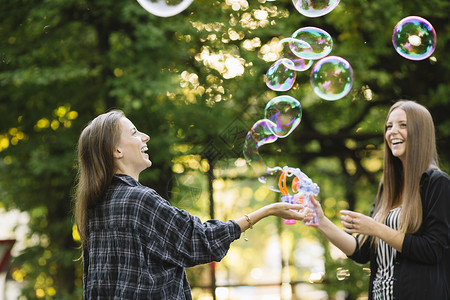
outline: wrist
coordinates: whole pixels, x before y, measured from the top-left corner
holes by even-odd
[[[276,210],[275,205],[274,203],[267,205],[259,209],[259,213],[261,214],[262,218],[263,218],[274,215]]]
[[[334,225],[326,216],[323,216],[319,218],[319,225],[317,227],[318,230],[322,232],[326,231],[327,228]]]

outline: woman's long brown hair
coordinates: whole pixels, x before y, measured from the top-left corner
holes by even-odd
[[[93,120],[85,127],[80,136],[78,143],[78,162],[77,183],[75,191],[75,206],[74,208],[75,220],[83,249],[88,241],[88,209],[100,201],[111,181],[115,171],[113,152],[119,142],[120,134],[119,120],[124,116],[123,112],[119,110],[114,110],[107,113],[100,115]]]
[[[384,141],[384,165],[383,174],[377,194],[377,201],[374,209],[373,216],[376,220],[384,224],[389,211],[396,207],[401,205],[401,212],[399,222],[399,231],[408,234],[416,232],[420,227],[422,223],[422,205],[420,193],[420,180],[423,173],[431,168],[439,168],[438,161],[438,156],[436,148],[434,123],[431,115],[425,107],[413,101],[407,100],[400,100],[391,107],[386,118],[386,123],[392,111],[399,108],[405,111],[407,120],[407,131],[406,156],[404,166],[398,157],[394,157],[385,138]],[[362,241],[366,240],[368,236],[362,236]],[[386,133],[386,125],[383,133]],[[379,242],[375,239],[375,245]]]

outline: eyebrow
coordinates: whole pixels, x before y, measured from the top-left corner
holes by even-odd
[[[405,122],[408,120],[404,119],[400,119],[402,120],[394,121],[387,121],[386,123],[400,122]]]

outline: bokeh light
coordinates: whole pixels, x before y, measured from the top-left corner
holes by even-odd
[[[168,17],[173,16],[185,10],[194,0],[137,0],[140,5],[146,10],[152,14],[161,17]]]
[[[336,8],[340,1],[338,0],[293,0],[293,3],[298,12],[307,17],[319,17],[327,14]]]
[[[300,40],[306,43],[311,46],[312,50],[306,51],[302,47],[298,52],[296,47],[291,47],[292,52],[297,56],[306,59],[313,60],[317,60],[327,56],[331,52],[333,45],[333,41],[331,35],[324,30],[316,27],[305,27],[297,30],[293,33],[291,37],[295,39]]]
[[[329,56],[317,62],[314,66],[311,72],[310,82],[314,92],[322,99],[331,101],[340,99],[348,94],[352,87],[353,81],[353,71],[348,61],[340,57],[334,56]]]
[[[412,60],[422,60],[427,58],[434,52],[436,45],[436,33],[431,23],[423,18],[415,16],[409,16],[398,22],[394,29],[392,37],[393,45],[398,54],[405,58]]]

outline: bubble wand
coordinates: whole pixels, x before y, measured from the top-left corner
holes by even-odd
[[[316,209],[313,204],[310,200],[310,195],[318,196],[320,190],[319,186],[315,183],[304,173],[298,168],[292,168],[285,165],[282,170],[278,180],[278,185],[279,189],[282,194],[281,199],[282,202],[293,203],[299,203],[313,210],[314,212],[314,216],[312,220],[305,222],[306,226],[318,226],[319,222]],[[294,176],[291,185],[291,189],[294,194],[289,194],[287,186],[287,178]],[[285,219],[283,224],[289,225],[296,224],[296,220]],[[272,169],[268,168],[269,172],[280,169],[277,167]]]

